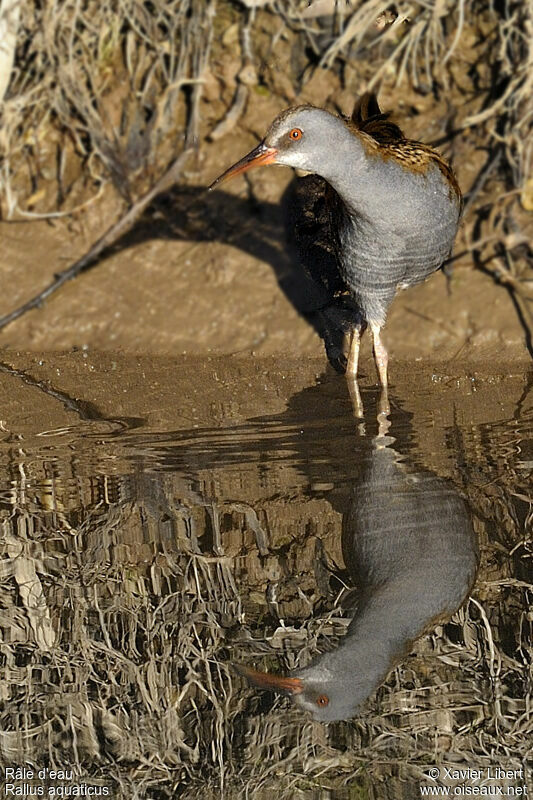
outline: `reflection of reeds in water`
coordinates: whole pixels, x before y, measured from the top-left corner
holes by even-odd
[[[325,727],[270,696],[257,697],[232,670],[227,661],[263,654],[263,666],[292,668],[332,645],[345,630],[347,618],[336,598],[341,584],[331,578],[331,570],[343,577],[338,545],[342,517],[321,494],[311,495],[295,472],[284,476],[282,463],[271,472],[260,456],[243,468],[202,465],[193,478],[177,471],[147,472],[115,459],[109,475],[58,460],[44,471],[38,457],[13,456],[10,488],[1,496],[2,580],[0,585],[2,648],[2,694],[0,747],[4,761],[27,760],[73,766],[96,780],[115,782],[115,797],[218,797],[223,786],[227,795],[263,797],[275,790],[281,798],[310,797],[319,785],[343,786],[363,782],[369,797],[411,798],[424,767],[438,758],[463,764],[520,767],[529,745],[526,634],[527,595],[532,586],[519,564],[526,563],[527,477],[514,446],[525,437],[521,429],[500,425],[455,432],[476,514],[475,525],[482,544],[481,577],[472,600],[451,623],[423,638],[377,693],[364,717]],[[506,458],[500,477],[494,480],[494,464]],[[260,499],[251,506],[249,500],[260,486]]]

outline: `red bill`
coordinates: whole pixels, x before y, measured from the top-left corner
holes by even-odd
[[[258,146],[229,168],[212,183],[209,188],[211,190],[222,183],[253,168],[267,165],[274,164],[279,151],[273,147],[269,147],[262,142]]]

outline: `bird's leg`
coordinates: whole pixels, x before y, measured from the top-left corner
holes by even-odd
[[[381,326],[376,323],[370,323],[373,336],[373,342],[374,356],[379,377],[381,385],[384,389],[388,389],[388,379],[387,375],[388,359],[388,353],[380,337]]]
[[[357,322],[350,331],[350,342],[346,370],[346,376],[349,392],[351,398],[355,416],[361,418],[365,415],[357,380],[358,363],[361,338],[366,328],[366,322]]]
[[[390,411],[390,407],[388,397],[388,374],[387,370],[388,364],[388,354],[380,336],[381,326],[375,323],[371,323],[373,338],[374,356],[381,386],[381,393],[378,405],[378,412],[377,416],[379,432],[385,434],[390,424],[388,417]]]
[[[366,323],[362,322],[357,322],[352,328],[349,335],[350,339],[349,351],[346,369],[346,376],[349,376],[355,380],[357,379],[358,366],[360,346],[360,342],[363,334],[366,328]]]

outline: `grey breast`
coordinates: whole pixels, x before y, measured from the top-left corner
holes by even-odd
[[[438,167],[432,164],[425,175],[413,174],[397,163],[381,164],[366,177],[364,190],[352,208],[345,204],[343,213],[338,219],[338,255],[341,274],[368,320],[383,324],[390,304],[399,288],[420,283],[440,267],[449,254],[452,247],[459,219],[459,202],[450,197],[450,189]]]

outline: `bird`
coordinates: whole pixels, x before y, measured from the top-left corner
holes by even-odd
[[[440,153],[426,144],[406,138],[389,113],[382,112],[375,94],[366,92],[356,102],[350,119],[311,105],[303,105],[285,109],[272,122],[263,140],[246,155],[230,167],[211,184],[210,189],[255,167],[277,165],[293,167],[319,177],[320,218],[317,222],[317,238],[325,239],[334,257],[334,268],[316,265],[311,274],[335,295],[347,295],[353,302],[352,322],[349,336],[346,375],[356,381],[361,337],[368,325],[372,331],[374,355],[380,384],[386,391],[388,384],[388,354],[381,335],[389,307],[398,291],[422,282],[442,266],[450,254],[458,227],[462,208],[462,195],[452,168]],[[307,241],[312,226],[303,224]]]
[[[296,705],[323,723],[353,718],[391,670],[408,652],[414,640],[439,623],[447,621],[463,602],[474,582],[479,560],[477,542],[467,505],[452,483],[429,471],[412,468],[393,446],[395,438],[379,434],[373,438],[370,452],[362,456],[362,472],[354,481],[342,525],[342,547],[344,560],[358,593],[358,601],[352,618],[338,648],[321,654],[311,665],[288,675],[278,675],[258,670],[243,664],[235,664],[237,671],[255,687],[288,695]]]

